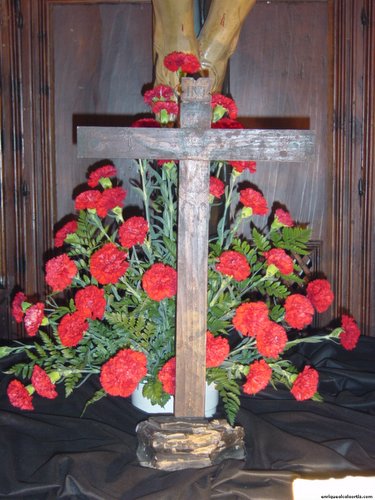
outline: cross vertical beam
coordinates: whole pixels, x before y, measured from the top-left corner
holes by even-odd
[[[204,417],[205,407],[206,336],[207,306],[208,238],[209,208],[209,179],[210,175],[209,160],[181,160],[179,169],[178,226],[178,254],[177,265],[178,275],[176,329],[176,372],[175,417]],[[195,80],[191,78],[183,78],[180,129],[190,128],[198,131],[210,128],[211,122],[210,89],[212,83],[210,79]]]

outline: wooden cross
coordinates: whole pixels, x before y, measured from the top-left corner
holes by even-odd
[[[178,277],[176,323],[176,380],[175,417],[205,417],[205,375],[207,303],[207,279],[209,204],[209,166],[211,160],[248,160],[302,162],[311,158],[313,150],[313,133],[309,131],[287,130],[271,130],[211,129],[211,79],[182,78],[181,124],[179,129],[161,128],[78,127],[78,156],[82,158],[121,158],[168,159],[179,160],[178,223],[178,252],[177,273]]]

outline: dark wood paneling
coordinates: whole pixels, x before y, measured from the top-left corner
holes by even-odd
[[[107,4],[103,3],[85,4],[51,4],[50,8],[47,28],[50,46],[49,63],[53,69],[52,74],[54,142],[55,146],[54,157],[56,185],[57,220],[72,211],[73,204],[72,199],[73,189],[84,182],[89,160],[77,160],[75,127],[79,125],[120,125],[129,126],[137,114],[148,111],[141,94],[142,87],[152,82],[152,13],[150,4],[136,3]],[[134,163],[118,159],[116,163],[122,178],[127,185],[129,177],[135,177]],[[129,193],[128,204],[138,203]]]
[[[375,292],[374,277],[375,273],[374,260],[375,240],[374,225],[375,221],[374,202],[374,145],[375,139],[374,128],[375,34],[375,6],[372,0],[348,0],[344,2],[337,0],[334,4],[334,126],[333,136],[334,142],[334,200],[333,237],[335,256],[334,274],[337,278],[335,286],[336,295],[344,311],[353,313],[359,322],[362,332],[368,335],[375,335]]]
[[[268,200],[276,200],[286,205],[296,220],[311,223],[315,245],[319,248],[319,263],[333,283],[337,297],[335,314],[340,312],[339,305],[356,316],[364,333],[375,333],[374,237],[374,45],[375,8],[373,0],[259,0],[245,23],[237,50],[231,59],[230,90],[238,105],[245,124],[253,128],[312,128],[317,134],[317,160],[309,165],[259,164],[258,173],[246,178],[260,186]],[[133,116],[147,111],[141,96],[141,88],[152,81],[151,1],[101,0],[1,0],[1,96],[0,107],[3,132],[0,155],[1,206],[0,275],[4,289],[0,289],[0,314],[2,335],[9,331],[8,308],[13,287],[17,282],[29,293],[44,292],[43,255],[51,246],[53,224],[73,208],[72,194],[75,187],[83,182],[88,165],[87,160],[76,160],[75,125],[128,126]],[[126,185],[135,172],[125,161],[117,162],[122,179]],[[130,204],[137,204],[139,200],[130,197]]]
[[[329,3],[320,1],[302,2],[273,1],[257,3],[245,22],[237,50],[232,57],[230,71],[230,90],[238,105],[244,123],[253,128],[263,127],[272,128],[308,128],[315,131],[317,147],[314,161],[308,164],[294,165],[272,164],[258,168],[257,173],[249,176],[249,180],[259,186],[268,200],[284,203],[289,209],[295,220],[311,223],[314,239],[325,240],[330,217],[330,187],[332,183],[332,173],[329,167],[329,138],[327,134],[330,116],[329,111],[329,41],[328,37]]]

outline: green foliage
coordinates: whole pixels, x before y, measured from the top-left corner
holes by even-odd
[[[131,349],[145,354],[147,358],[147,374],[143,379],[143,395],[154,404],[164,405],[170,398],[157,376],[165,363],[175,355],[176,298],[169,296],[159,301],[150,299],[143,283],[144,274],[157,262],[175,268],[177,257],[177,196],[178,172],[177,165],[172,161],[159,168],[154,161],[138,160],[139,179],[132,182],[133,188],[140,197],[144,207],[143,214],[149,228],[144,242],[124,249],[121,234],[124,216],[120,207],[116,207],[104,218],[99,217],[94,208],[78,212],[76,232],[67,235],[64,250],[79,270],[63,294],[53,292],[47,297],[45,311],[49,321],[41,324],[36,341],[24,349],[25,359],[11,366],[7,372],[25,380],[30,379],[35,363],[64,385],[66,397],[92,377],[98,377],[103,365],[123,349]],[[233,426],[240,406],[241,385],[249,372],[249,366],[256,360],[265,358],[259,353],[256,338],[233,335],[236,311],[243,303],[263,301],[269,310],[267,319],[282,325],[286,330],[284,301],[298,287],[304,287],[299,256],[307,255],[310,230],[304,227],[285,227],[275,219],[268,229],[262,230],[256,227],[252,219],[252,208],[243,210],[239,201],[239,173],[220,161],[211,164],[211,176],[226,178],[225,192],[221,200],[215,199],[213,207],[218,210],[216,230],[210,235],[208,262],[207,329],[215,336],[221,336],[230,340],[230,352],[220,366],[207,369],[207,381],[214,383],[221,397],[228,420]],[[88,326],[78,343],[70,347],[62,345],[59,333],[60,322],[67,315],[77,315],[76,290],[85,288],[93,284],[104,293],[105,303],[104,317],[97,318],[95,310],[87,320]],[[90,267],[90,259],[95,252],[109,242],[114,243],[117,249],[126,252],[129,266],[125,274],[118,279],[98,283],[99,278]],[[293,274],[282,276],[275,265],[269,266],[264,252],[281,247],[294,261]],[[280,356],[277,360],[264,360],[273,367],[273,384],[283,383],[290,388],[295,369]],[[239,253],[247,277],[237,279],[236,274],[216,269],[223,252]],[[87,403],[84,409],[107,395],[101,387]],[[100,185],[106,189],[112,186],[112,181],[108,179]],[[286,344],[284,351],[301,341],[297,339]],[[249,240],[240,233],[242,228],[252,236]],[[25,301],[24,312],[32,305]]]
[[[208,383],[214,383],[220,395],[224,408],[228,422],[233,426],[235,422],[235,419],[240,407],[240,401],[239,397],[240,393],[240,389],[237,381],[229,375],[227,371],[221,368],[211,368],[207,370],[207,379]]]

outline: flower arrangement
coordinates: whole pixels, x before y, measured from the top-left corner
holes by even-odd
[[[88,188],[75,198],[76,216],[55,233],[56,255],[45,263],[45,280],[51,290],[45,301],[31,304],[23,292],[16,293],[12,305],[12,312],[16,322],[23,322],[29,341],[0,349],[0,357],[23,352],[27,357],[6,370],[15,377],[8,385],[7,392],[11,405],[24,410],[32,410],[37,396],[53,399],[59,396],[55,386],[62,383],[67,397],[90,377],[96,377],[101,386],[86,405],[108,395],[128,398],[142,381],[143,393],[154,404],[164,405],[175,391],[175,302],[177,278],[176,261],[176,195],[178,180],[178,162],[164,160],[154,161],[138,160],[139,179],[132,186],[140,195],[145,209],[138,215],[128,216],[124,203],[127,193],[116,178],[117,172],[113,164],[102,165],[88,173]],[[353,318],[344,314],[341,326],[319,336],[308,336],[302,333],[312,322],[315,313],[325,312],[335,299],[327,279],[303,277],[300,257],[307,254],[310,230],[295,223],[288,211],[280,208],[271,211],[266,200],[257,188],[241,188],[238,181],[244,171],[255,172],[256,164],[251,160],[233,162],[212,161],[209,198],[212,207],[221,207],[221,214],[209,245],[207,341],[206,362],[207,381],[215,384],[221,396],[228,421],[233,424],[240,405],[239,394],[255,395],[269,384],[287,386],[296,400],[319,399],[318,389],[319,375],[313,366],[307,366],[299,373],[285,355],[292,346],[302,342],[318,342],[326,339],[341,343],[345,349],[354,349],[360,334]],[[144,99],[156,117],[139,119],[133,126],[172,126],[179,121],[179,89],[160,85],[145,93]],[[216,93],[212,98],[212,128],[240,128],[235,101]],[[199,71],[199,61],[189,54],[171,53],[165,60],[166,67],[182,76]],[[269,227],[262,231],[255,225],[257,216],[271,215]],[[246,225],[250,230],[251,238],[245,240],[239,229]],[[223,171],[228,173],[228,183],[222,181]]]

